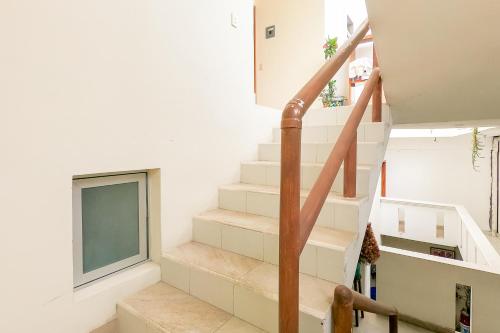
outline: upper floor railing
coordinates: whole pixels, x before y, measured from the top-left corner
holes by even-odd
[[[376,223],[378,232],[383,235],[451,247],[457,247],[464,262],[486,266],[492,269],[500,269],[500,257],[477,224],[465,208],[459,205],[402,199],[390,198],[380,198],[380,215]]]
[[[282,115],[280,207],[279,262],[279,333],[297,333],[299,313],[299,258],[341,166],[344,162],[344,183],[343,196],[351,198],[356,196],[357,146],[357,129],[370,100],[372,98],[372,122],[380,122],[382,117],[382,83],[376,55],[374,50],[373,70],[332,151],[302,208],[300,208],[300,194],[301,136],[302,120],[308,109],[317,98],[323,89],[345,62],[369,30],[368,21],[364,21],[354,34],[337,52],[335,56],[327,62],[323,66],[286,106]],[[397,333],[397,310],[377,303],[362,295],[355,293],[345,286],[338,286],[335,291],[333,311],[335,333],[351,333],[353,308],[390,316],[390,333]]]

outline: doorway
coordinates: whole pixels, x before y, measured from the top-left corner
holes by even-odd
[[[492,182],[491,207],[491,220],[490,226],[493,233],[497,236],[499,235],[500,221],[499,217],[500,215],[500,191],[499,187],[500,183],[500,137],[496,137],[493,139],[491,159],[492,178]]]

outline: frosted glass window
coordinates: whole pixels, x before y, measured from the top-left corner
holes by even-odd
[[[79,286],[140,262],[147,259],[147,209],[146,186],[146,173],[78,179],[73,182],[74,271],[75,275],[75,286]]]

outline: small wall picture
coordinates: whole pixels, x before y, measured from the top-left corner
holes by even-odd
[[[470,326],[471,328],[471,287],[466,285],[456,284],[456,312],[455,325],[456,323],[455,331],[462,333],[470,333],[471,331]]]
[[[431,247],[430,250],[430,254],[434,256],[437,256],[450,259],[456,259],[455,255],[455,251],[447,249],[439,248],[435,247]]]

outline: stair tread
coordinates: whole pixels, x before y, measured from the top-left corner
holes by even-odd
[[[164,257],[173,261],[203,270],[230,280],[235,283],[273,300],[278,301],[278,267],[264,262],[231,252],[199,243],[193,242],[189,242],[163,254]],[[320,319],[325,319],[333,301],[333,294],[336,284],[301,273],[300,276],[300,306],[301,310]]]
[[[320,141],[316,142],[302,142],[302,145],[329,145],[333,147],[335,144],[335,142],[323,142]],[[381,141],[358,141],[358,145],[381,145],[384,143]],[[267,142],[263,143],[258,144],[260,145],[281,145],[281,143],[279,142]]]
[[[252,165],[274,166],[280,166],[281,163],[278,161],[245,161],[241,164]],[[322,167],[324,166],[324,163],[323,163],[301,162],[301,166]],[[360,170],[371,170],[374,166],[370,164],[357,164],[357,169]],[[340,168],[342,169],[343,167],[343,163]]]
[[[216,307],[198,299],[163,282],[159,282],[119,302],[118,307],[144,319],[150,325],[155,326],[156,329],[163,332],[211,332],[222,333],[235,332],[262,333],[265,332],[247,323]]]
[[[254,192],[259,192],[271,194],[275,194],[279,195],[280,191],[279,187],[266,185],[260,185],[240,183],[229,184],[220,186],[219,189],[228,190],[234,190]],[[339,202],[347,204],[355,205],[359,205],[369,199],[367,196],[358,196],[354,198],[347,198],[335,193],[330,192],[327,197],[327,201],[335,202]],[[301,190],[301,197],[307,197],[310,191],[308,190]]]
[[[279,223],[277,219],[252,214],[220,209],[215,209],[199,214],[196,218],[205,220],[214,221],[224,224],[265,233],[279,235]],[[353,232],[340,230],[319,226],[315,226],[308,240],[308,244],[315,245],[335,250],[345,250],[356,238],[357,234]]]

